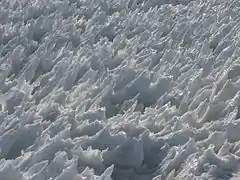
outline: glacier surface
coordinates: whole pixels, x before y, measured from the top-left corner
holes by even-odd
[[[203,180],[240,179],[240,16],[240,0],[18,0],[0,0],[0,180]]]

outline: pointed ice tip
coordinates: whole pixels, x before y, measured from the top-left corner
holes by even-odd
[[[153,180],[162,180],[162,175],[159,175],[155,177],[154,176]]]
[[[103,174],[102,174],[100,179],[103,180],[112,180],[111,176],[113,172],[114,168],[114,165],[112,165],[106,169]]]

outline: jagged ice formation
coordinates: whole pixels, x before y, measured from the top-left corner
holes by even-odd
[[[0,0],[0,161],[0,180],[152,180],[208,180],[237,178],[240,171],[240,51],[240,0],[60,0]]]

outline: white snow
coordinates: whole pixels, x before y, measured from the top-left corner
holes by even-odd
[[[240,0],[60,0],[0,0],[0,180],[156,180],[207,180],[240,179],[240,32]]]

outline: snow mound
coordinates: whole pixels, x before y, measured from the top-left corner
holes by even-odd
[[[235,179],[240,178],[240,67],[240,0],[67,0],[0,0],[0,180],[135,180],[162,180]]]

